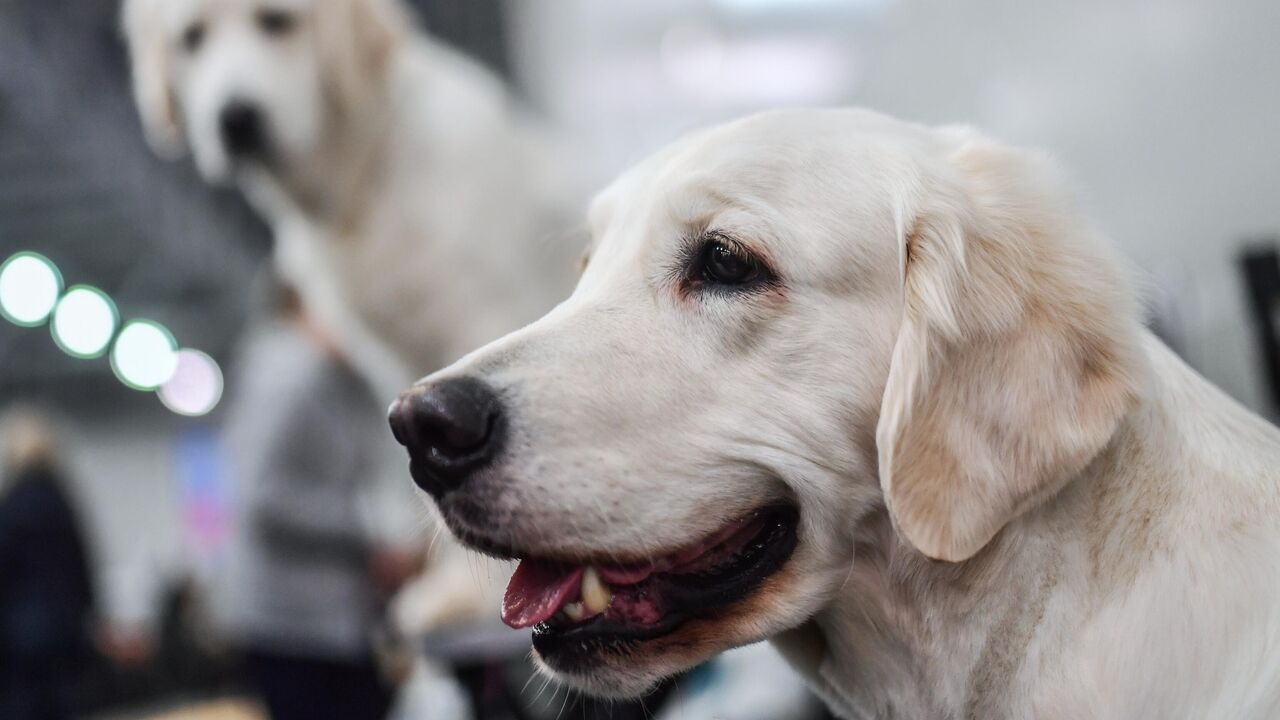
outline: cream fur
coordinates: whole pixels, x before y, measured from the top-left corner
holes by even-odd
[[[624,174],[593,204],[590,261],[573,296],[542,319],[421,382],[465,375],[482,377],[506,397],[510,439],[498,464],[443,501],[446,520],[473,533],[488,531],[530,555],[605,558],[670,552],[767,503],[787,498],[801,510],[800,543],[788,565],[745,602],[564,678],[598,694],[633,694],[726,648],[771,637],[837,713],[844,718],[1271,718],[1280,708],[1280,433],[1214,389],[1141,328],[1125,271],[1073,206],[1050,162],[961,129],[931,129],[860,111],[794,110],[759,115],[688,137]],[[774,266],[780,287],[747,295],[690,292],[679,283],[690,251],[710,229],[733,237]],[[465,501],[487,508],[485,527],[450,506]]]

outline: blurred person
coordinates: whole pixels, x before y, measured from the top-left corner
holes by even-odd
[[[47,422],[30,410],[14,410],[5,427],[5,469],[0,481],[0,718],[7,720],[50,720],[71,717],[70,696],[91,655],[95,597],[86,542],[80,519],[65,489],[54,434]]]
[[[384,597],[413,569],[410,563],[373,543],[362,520],[362,503],[376,447],[377,410],[362,379],[351,368],[340,348],[303,308],[291,288],[280,291],[278,320],[253,338],[240,368],[239,389],[226,418],[226,443],[237,479],[238,506],[226,611],[230,629],[244,648],[248,670],[273,718],[280,720],[373,720],[386,716],[392,697],[373,655],[373,637]]]

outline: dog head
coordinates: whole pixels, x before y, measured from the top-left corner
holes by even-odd
[[[151,146],[164,157],[178,156],[190,145],[201,173],[211,181],[225,180],[242,167],[264,167],[279,172],[305,162],[322,141],[329,118],[351,116],[384,82],[392,54],[410,25],[397,0],[125,0],[122,20],[132,60],[135,99]]]
[[[534,646],[547,669],[593,693],[629,696],[728,647],[756,641],[805,622],[832,601],[849,572],[858,520],[886,507],[901,536],[928,558],[962,562],[980,551],[1002,527],[1059,488],[1104,446],[1134,398],[1136,324],[1117,264],[1082,225],[1045,161],[962,130],[931,130],[862,111],[777,111],[689,137],[628,172],[597,198],[590,213],[594,239],[574,295],[542,319],[419,382],[392,406],[392,429],[410,451],[412,473],[461,540],[488,553],[522,559],[503,608],[508,623],[536,626]]]

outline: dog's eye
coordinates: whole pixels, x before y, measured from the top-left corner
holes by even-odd
[[[196,52],[200,47],[203,42],[205,35],[205,26],[203,22],[195,22],[188,26],[183,32],[181,38],[182,45],[187,52],[192,53]]]
[[[296,27],[296,17],[291,13],[281,10],[267,9],[259,12],[257,16],[258,25],[264,33],[273,36],[283,36],[288,34]]]
[[[706,243],[702,250],[698,263],[697,274],[700,279],[714,284],[737,286],[749,284],[764,279],[766,273],[760,261],[751,255],[721,240],[713,239]]]

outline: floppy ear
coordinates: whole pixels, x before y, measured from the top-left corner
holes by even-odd
[[[359,106],[369,95],[382,87],[396,49],[406,40],[412,21],[409,11],[397,0],[319,0],[316,5],[316,38],[327,89],[340,112],[350,112]]]
[[[122,13],[122,25],[131,58],[134,98],[141,117],[146,138],[153,151],[162,157],[171,159],[181,156],[186,149],[171,77],[170,54],[158,20],[160,8],[149,0],[126,0]]]
[[[1134,305],[1117,262],[1097,243],[1056,184],[1056,174],[1047,160],[970,136],[949,144],[945,169],[922,183],[915,207],[904,211],[899,221],[903,256],[904,308],[877,429],[881,485],[892,517],[901,534],[925,555],[935,559],[961,562],[981,550],[1006,523],[1058,490],[1104,448],[1134,400],[1141,371]]]

